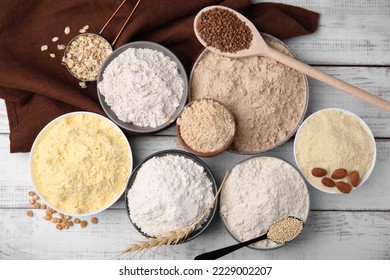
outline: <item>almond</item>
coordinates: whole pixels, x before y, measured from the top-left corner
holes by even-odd
[[[341,168],[336,170],[332,173],[331,178],[334,179],[341,179],[345,178],[348,174],[347,170]]]
[[[349,178],[350,182],[353,187],[357,187],[359,185],[360,181],[360,175],[358,171],[353,171],[352,173],[351,171]]]
[[[350,185],[347,183],[340,181],[341,182],[336,182],[336,186],[340,192],[345,193],[349,193],[352,189],[351,185]]]
[[[315,167],[317,168],[313,168],[311,172],[314,177],[322,177],[326,175],[327,173],[327,171],[321,168]]]
[[[336,185],[336,184],[332,179],[328,177],[324,177],[322,180],[322,184],[327,187],[335,187]]]

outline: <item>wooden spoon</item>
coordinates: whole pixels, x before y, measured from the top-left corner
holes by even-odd
[[[258,55],[259,56],[266,56],[305,74],[325,83],[330,86],[336,88],[361,99],[371,104],[390,112],[390,102],[380,98],[368,92],[349,84],[334,77],[318,70],[306,64],[280,52],[268,46],[252,22],[242,15],[234,10],[223,6],[210,6],[201,10],[196,16],[194,20],[194,27],[195,35],[203,46],[209,50],[224,56],[235,58],[245,57]],[[202,13],[206,12],[214,8],[225,9],[232,12],[249,27],[253,35],[252,43],[248,49],[240,50],[234,53],[223,52],[213,47],[207,45],[205,41],[201,37],[197,29],[197,23]]]

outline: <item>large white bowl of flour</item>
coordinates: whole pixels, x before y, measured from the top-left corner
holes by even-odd
[[[91,112],[73,112],[61,116],[53,120],[43,128],[34,141],[31,151],[29,161],[30,172],[34,186],[41,199],[45,201],[49,207],[67,215],[76,216],[85,216],[97,214],[114,204],[121,196],[125,190],[133,167],[133,159],[130,145],[125,135],[114,123],[105,117]]]
[[[170,50],[159,44],[147,41],[138,41],[129,43],[118,48],[107,58],[103,64],[97,80],[97,90],[100,103],[103,109],[112,121],[124,129],[139,134],[155,133],[164,129],[174,122],[188,100],[188,80],[186,72],[181,62]]]

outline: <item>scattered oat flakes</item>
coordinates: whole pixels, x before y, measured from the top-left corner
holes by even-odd
[[[54,53],[50,53],[50,57],[55,58],[55,54]]]
[[[48,50],[48,46],[47,45],[43,45],[42,44],[41,49],[42,52]]]
[[[67,47],[65,45],[61,44],[62,45],[57,45],[58,50],[63,50]]]
[[[53,37],[52,40],[52,42],[55,42],[59,40],[59,37]]]
[[[86,30],[89,29],[89,25],[85,25],[82,29]]]
[[[64,30],[64,32],[67,36],[70,32],[70,27],[68,26],[66,26]]]
[[[87,88],[87,86],[85,82],[79,82],[80,87],[83,88]]]
[[[86,30],[85,29],[81,29],[80,28],[79,33],[86,33]]]

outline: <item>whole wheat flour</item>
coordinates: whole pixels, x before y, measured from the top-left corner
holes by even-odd
[[[269,58],[259,56],[237,59],[228,58],[205,50],[204,56],[199,61],[193,70],[190,88],[191,99],[210,98],[215,99],[223,103],[235,116],[237,123],[237,131],[232,149],[237,151],[250,153],[266,151],[280,145],[290,137],[303,117],[305,112],[307,100],[306,87],[304,75]],[[270,46],[286,54],[292,55],[290,51],[280,43],[266,38]]]
[[[221,206],[220,211],[227,227],[234,236],[241,241],[245,241],[266,233],[273,223],[277,222],[289,216],[293,216],[305,222],[309,211],[309,198],[307,189],[304,181],[297,170],[286,162],[276,158],[266,157],[256,157],[243,162],[234,167],[225,184],[224,188],[221,193]],[[277,244],[270,240],[263,240],[252,245],[259,248],[278,246]]]
[[[131,220],[145,233],[149,236],[155,237],[169,233],[174,230],[190,225],[201,218],[202,214],[206,211],[213,198],[212,183],[208,178],[203,167],[192,160],[179,155],[167,155],[160,157],[154,157],[144,163],[138,171],[135,179],[128,194],[129,211]]]
[[[179,105],[184,91],[184,82],[180,75],[176,63],[163,53],[155,50],[138,48],[129,48],[118,56],[108,65],[103,74],[103,80],[97,84],[101,94],[105,96],[105,102],[109,105],[111,109],[121,121],[144,127],[157,127],[168,121]]]

